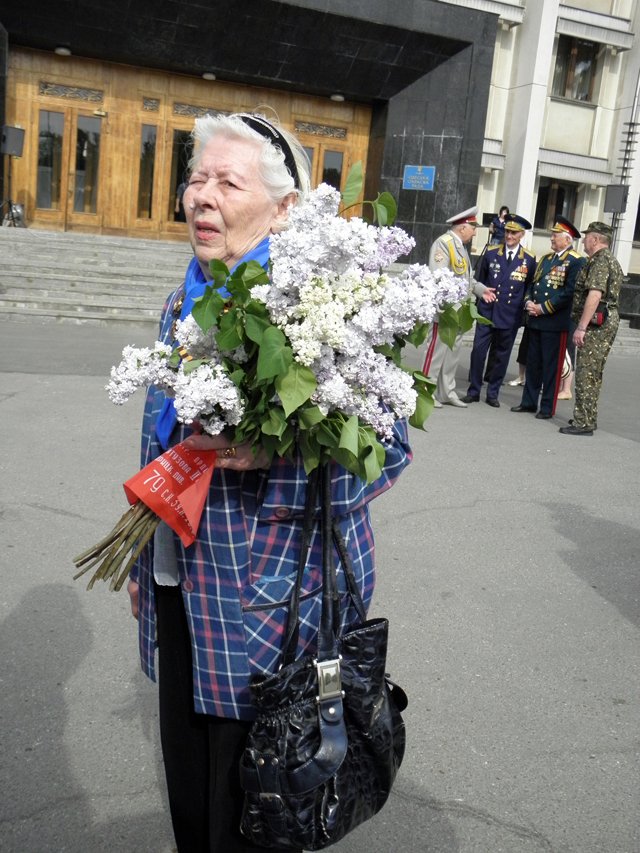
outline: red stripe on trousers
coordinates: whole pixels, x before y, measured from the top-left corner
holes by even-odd
[[[438,336],[438,323],[434,322],[432,328],[432,339],[427,349],[422,370],[423,375],[428,376]]]
[[[568,335],[567,331],[560,332],[560,342],[557,368],[552,410],[551,414],[555,416],[558,395],[562,380],[562,375]]]

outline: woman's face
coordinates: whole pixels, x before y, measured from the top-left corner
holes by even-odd
[[[273,202],[268,196],[258,173],[259,145],[247,140],[217,136],[211,139],[203,149],[199,163],[191,176],[184,198],[184,204],[191,245],[205,275],[209,274],[208,266],[211,259],[219,259],[231,268],[250,250],[265,238],[276,225],[285,220],[288,206],[294,201],[294,194],[289,195],[280,203]]]

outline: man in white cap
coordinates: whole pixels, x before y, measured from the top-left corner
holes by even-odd
[[[471,263],[466,246],[472,239],[478,225],[476,217],[478,208],[474,206],[447,219],[449,230],[435,241],[430,249],[429,264],[430,269],[448,268],[456,275],[466,279],[468,283],[468,298],[479,297],[488,303],[495,301],[495,290],[474,280]],[[435,401],[437,408],[443,403],[464,409],[466,405],[456,394],[456,372],[460,356],[462,340],[462,333],[457,336],[452,349],[438,338],[438,322],[433,322],[426,344],[427,348],[422,372],[436,382]]]

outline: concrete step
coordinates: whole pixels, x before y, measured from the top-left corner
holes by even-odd
[[[186,241],[172,242],[86,234],[0,227],[0,315],[11,319],[94,324],[145,322],[157,324],[161,307],[169,293],[181,282],[192,253]],[[640,354],[640,329],[629,328],[629,320],[622,320],[614,348],[617,353]],[[473,330],[464,337],[464,345],[472,346]],[[394,265],[391,272],[402,269],[404,265]]]

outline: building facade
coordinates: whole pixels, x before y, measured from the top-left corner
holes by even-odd
[[[640,188],[640,164],[636,155],[640,117],[638,106],[640,75],[639,3],[635,0],[505,0],[501,2],[478,2],[474,0],[449,0],[453,4],[493,11],[499,15],[484,145],[477,200],[481,211],[488,213],[505,205],[529,219],[535,225],[530,243],[538,254],[549,249],[548,230],[556,215],[563,214],[583,229],[591,220],[603,220],[614,225],[615,250],[626,273],[640,273],[640,235],[638,215]],[[477,244],[481,244],[488,232],[480,229]]]
[[[418,244],[410,260],[425,260],[430,244],[451,213],[474,204],[480,175],[494,45],[499,18],[494,14],[429,0],[393,5],[384,0],[290,0],[286,3],[273,0],[168,0],[152,5],[140,0],[102,0],[98,2],[25,0],[0,11],[0,124],[24,130],[24,146],[19,157],[4,155],[4,181],[7,188],[11,163],[11,197],[24,206],[29,227],[185,239],[177,195],[189,155],[188,135],[195,116],[204,112],[273,109],[285,126],[299,134],[313,159],[315,184],[323,179],[341,187],[351,164],[359,160],[366,165],[367,198],[387,189],[398,199],[400,224],[416,237]],[[430,190],[403,185],[405,165],[434,167],[436,177]]]
[[[122,0],[88,4],[73,0],[54,5],[25,0],[0,12],[0,124],[25,130],[22,156],[3,156],[4,193],[24,205],[30,227],[184,239],[177,194],[189,155],[189,131],[195,115],[208,112],[271,108],[285,125],[300,135],[312,158],[314,183],[324,180],[341,187],[351,165],[359,160],[366,166],[367,197],[388,189],[399,201],[399,223],[416,237],[418,245],[410,260],[425,260],[431,243],[451,213],[477,203],[486,222],[503,203],[535,223],[529,242],[538,254],[548,248],[548,228],[559,212],[583,227],[596,218],[613,223],[616,252],[626,272],[640,274],[640,168],[636,155],[640,92],[639,0],[414,0],[409,4],[391,4],[384,0],[209,0],[167,0],[159,4]],[[405,180],[405,168],[432,167],[434,183],[417,188]],[[479,229],[474,248],[477,254],[487,240],[487,230]]]

